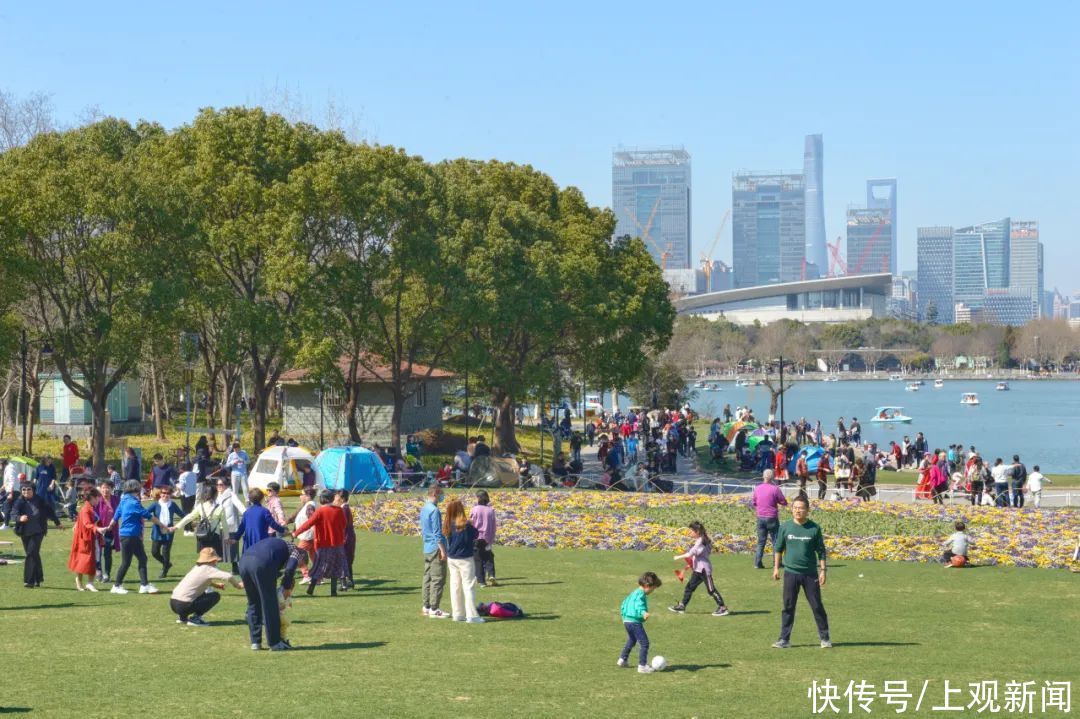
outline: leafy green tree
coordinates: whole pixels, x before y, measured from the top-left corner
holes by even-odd
[[[334,226],[324,213],[312,173],[302,172],[309,166],[344,152],[348,143],[337,133],[322,133],[310,125],[291,123],[260,109],[230,108],[222,110],[204,109],[192,124],[181,127],[171,135],[163,162],[187,198],[190,222],[196,239],[198,284],[216,283],[228,290],[216,305],[229,318],[230,331],[247,356],[253,381],[254,411],[254,449],[265,446],[267,419],[271,396],[283,371],[292,365],[301,335],[300,317],[306,302],[313,300],[312,277],[328,253]]]
[[[14,251],[11,264],[25,277],[28,296],[24,308],[28,320],[52,347],[56,368],[73,395],[90,403],[93,435],[92,452],[95,466],[103,465],[105,417],[109,392],[135,368],[144,337],[163,324],[185,292],[179,273],[171,272],[170,263],[184,257],[183,233],[170,210],[168,190],[157,185],[149,150],[161,140],[162,128],[144,123],[134,128],[122,120],[108,119],[70,132],[38,135],[25,145],[0,155],[0,193],[7,217],[1,226],[2,243]]]
[[[405,406],[438,367],[446,363],[470,315],[466,300],[469,291],[464,280],[464,257],[454,239],[443,231],[440,179],[426,163],[395,148],[359,146],[314,168],[315,183],[325,200],[325,211],[335,229],[332,250],[322,264],[315,282],[321,301],[309,326],[330,343],[341,364],[338,369],[351,441],[361,441],[357,417],[361,370],[376,378],[392,395],[392,445],[401,448],[401,424]]]
[[[935,325],[938,323],[939,315],[939,311],[936,303],[933,299],[927,303],[925,320],[928,325]]]
[[[662,350],[670,337],[674,313],[661,274],[640,240],[611,240],[615,222],[611,212],[590,207],[576,188],[560,189],[550,178],[528,166],[458,160],[438,167],[446,183],[447,206],[455,237],[452,241],[466,256],[466,281],[473,294],[468,327],[455,366],[468,370],[489,390],[495,411],[495,449],[502,451],[518,451],[513,422],[516,402],[538,388],[559,388],[563,371],[587,379],[597,387],[619,387],[640,373],[648,349]]]

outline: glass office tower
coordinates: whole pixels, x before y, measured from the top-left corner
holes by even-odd
[[[821,134],[812,134],[805,137],[803,176],[805,180],[805,225],[806,239],[805,252],[806,262],[813,267],[808,271],[815,276],[825,276],[828,271],[828,257],[823,198],[823,140]]]
[[[690,155],[682,148],[659,148],[661,149],[618,150],[613,153],[612,178],[612,207],[617,219],[616,236],[628,235],[643,238],[647,247],[657,262],[667,269],[688,269],[692,268],[691,247],[691,174]]]
[[[951,324],[954,320],[953,277],[953,228],[947,226],[917,227],[917,291],[918,319],[927,320],[927,308],[932,304],[936,309],[938,322],[942,324]]]
[[[744,172],[733,175],[732,219],[734,279],[736,288],[796,281],[804,278],[806,270],[806,230],[805,187],[802,174],[795,173],[785,174]]]

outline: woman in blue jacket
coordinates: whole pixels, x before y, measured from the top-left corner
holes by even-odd
[[[104,534],[119,526],[122,561],[114,580],[114,584],[110,591],[115,594],[127,594],[128,590],[122,586],[124,577],[129,568],[133,557],[137,559],[140,582],[139,594],[158,594],[158,589],[149,583],[147,575],[147,557],[142,536],[144,521],[149,520],[164,532],[170,535],[175,529],[165,526],[154,512],[142,506],[140,499],[142,484],[138,479],[130,479],[124,482],[124,494],[109,525],[98,529],[99,533]]]

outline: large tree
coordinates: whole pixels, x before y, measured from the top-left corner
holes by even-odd
[[[322,133],[310,125],[296,124],[258,109],[232,108],[222,110],[204,109],[192,123],[177,130],[170,138],[167,166],[187,197],[197,239],[199,283],[215,282],[228,290],[217,305],[228,316],[237,340],[247,355],[253,380],[254,412],[254,449],[264,447],[269,404],[281,373],[292,365],[301,332],[299,317],[305,302],[312,298],[311,279],[328,248],[328,228],[318,209],[321,201],[309,175],[301,170],[344,149],[345,139],[335,133]]]
[[[170,210],[169,193],[158,185],[148,149],[160,142],[162,128],[144,123],[134,128],[122,121],[109,119],[73,131],[38,135],[23,147],[7,151],[0,159],[0,192],[8,218],[1,226],[5,243],[17,251],[12,259],[28,283],[27,320],[41,332],[41,341],[50,343],[57,371],[74,396],[90,403],[94,462],[99,467],[104,461],[105,412],[110,391],[134,368],[145,336],[162,321],[184,294],[168,263],[184,258],[182,233]]]
[[[455,230],[454,242],[467,255],[466,280],[475,298],[469,312],[469,328],[460,348],[469,355],[455,357],[458,369],[469,370],[489,391],[495,411],[495,449],[513,452],[519,449],[514,430],[514,412],[517,401],[540,388],[557,389],[563,370],[603,387],[619,387],[640,373],[648,349],[662,350],[669,339],[674,313],[659,271],[639,239],[611,240],[615,223],[612,213],[588,206],[578,189],[560,189],[550,178],[528,166],[459,160],[439,166],[445,181],[449,216]]]
[[[325,352],[332,352],[339,376],[351,442],[361,442],[357,416],[362,369],[385,387],[392,397],[391,445],[401,448],[401,424],[405,406],[438,367],[445,364],[469,317],[463,252],[444,230],[439,176],[424,161],[394,148],[361,145],[312,169],[332,234],[332,249],[321,266],[316,284],[322,302],[308,326],[312,329],[306,345],[317,348],[313,370],[326,365]]]

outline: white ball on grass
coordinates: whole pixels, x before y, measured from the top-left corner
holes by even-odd
[[[665,657],[659,655],[654,657],[651,661],[651,665],[654,670],[659,671],[664,670],[667,666],[667,661]]]
[[[861,573],[857,576],[860,578],[864,578],[864,574]]]

